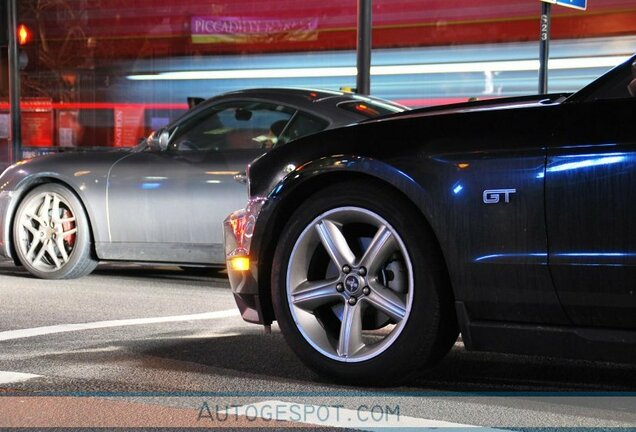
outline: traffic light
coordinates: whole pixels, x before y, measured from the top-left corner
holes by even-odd
[[[22,23],[17,25],[16,34],[16,40],[18,44],[19,51],[18,56],[19,68],[23,71],[27,69],[27,67],[32,66],[31,69],[33,69],[34,64],[33,64],[36,59],[36,53],[34,52],[36,48],[32,42],[32,30],[25,24]]]
[[[19,24],[17,30],[17,40],[20,46],[23,46],[30,42],[32,38],[31,30],[25,25],[23,24]]]

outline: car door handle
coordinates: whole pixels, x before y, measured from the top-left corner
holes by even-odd
[[[234,180],[240,183],[246,184],[248,180],[247,177],[246,173],[240,173],[233,176]]]

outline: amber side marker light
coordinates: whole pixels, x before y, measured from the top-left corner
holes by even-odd
[[[248,257],[234,257],[229,260],[229,264],[231,269],[237,271],[245,271],[249,270],[250,262]]]

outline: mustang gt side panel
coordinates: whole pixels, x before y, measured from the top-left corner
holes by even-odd
[[[488,111],[468,114],[462,119],[446,117],[418,119],[427,130],[422,142],[412,144],[420,149],[415,156],[395,161],[396,166],[410,174],[418,184],[425,185],[433,196],[432,218],[430,222],[442,245],[456,300],[463,303],[472,319],[497,321],[567,323],[552,284],[547,263],[547,245],[544,209],[544,172],[546,142],[541,141],[536,125],[550,120],[550,107],[540,107],[498,112],[497,122],[515,125],[515,136],[498,131],[494,116]]]

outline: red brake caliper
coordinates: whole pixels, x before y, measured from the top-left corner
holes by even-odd
[[[73,248],[76,237],[76,233],[69,235],[64,238],[64,242]],[[74,228],[75,224],[73,221],[67,221],[62,224],[63,231],[66,232]],[[72,216],[70,212],[66,209],[64,209],[62,215],[62,219],[67,219]]]

